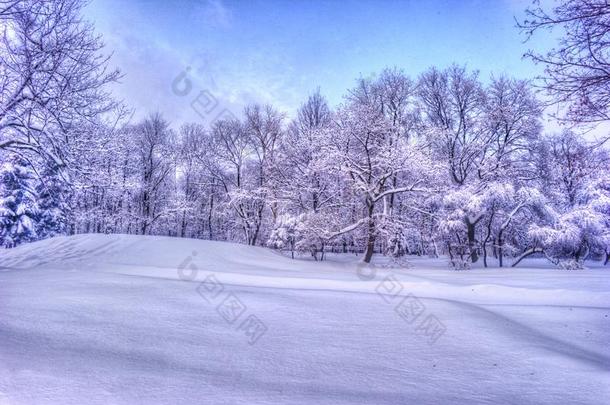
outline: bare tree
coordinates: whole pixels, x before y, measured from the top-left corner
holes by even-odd
[[[486,100],[484,108],[484,119],[482,124],[485,135],[482,141],[482,148],[483,152],[478,167],[478,178],[488,181],[504,177],[508,174],[524,179],[532,176],[530,166],[527,161],[527,156],[538,138],[542,128],[540,121],[542,113],[542,106],[533,93],[531,85],[527,81],[512,79],[505,77],[493,78],[486,90]]]
[[[143,122],[133,128],[133,133],[136,138],[136,149],[138,153],[138,167],[141,172],[141,186],[140,205],[141,224],[140,233],[145,234],[149,233],[152,226],[164,213],[165,205],[163,195],[163,187],[170,176],[174,167],[172,163],[170,146],[173,142],[173,133],[169,128],[169,124],[158,114],[153,114]]]
[[[481,129],[479,123],[482,116],[485,97],[483,90],[478,80],[478,72],[468,73],[464,67],[454,66],[442,71],[432,68],[420,76],[418,90],[419,100],[424,117],[424,124],[432,145],[441,158],[447,161],[451,179],[455,184],[460,185],[464,184],[476,169],[478,161],[483,151],[482,147],[486,140],[486,135]]]
[[[258,240],[263,218],[263,213],[265,206],[265,193],[261,183],[265,179],[263,168],[268,151],[266,147],[272,138],[267,136],[263,125],[259,126],[260,132],[253,134],[246,125],[238,120],[224,120],[215,123],[212,129],[212,135],[209,147],[210,155],[203,157],[207,169],[211,177],[221,185],[227,200],[227,205],[234,213],[237,227],[241,229],[244,241],[250,245],[255,245]],[[255,145],[266,145],[260,148],[255,154]],[[256,144],[256,140],[260,140],[260,144]]]
[[[180,227],[179,236],[186,237],[188,233],[189,222],[202,222],[197,220],[202,216],[197,214],[198,209],[209,209],[207,217],[208,221],[207,223],[208,237],[212,239],[212,225],[210,219],[214,205],[214,198],[213,194],[208,195],[205,182],[203,171],[199,162],[200,157],[207,153],[204,149],[208,141],[208,133],[201,124],[185,124],[181,126],[179,133],[179,149],[177,167],[178,165],[180,190],[179,197],[176,199],[179,204],[178,208],[181,212]],[[199,227],[199,232],[190,232],[191,236],[201,236],[203,227]],[[204,203],[204,197],[209,197],[209,203]]]
[[[103,46],[100,37],[94,35],[93,26],[81,20],[80,12],[84,4],[83,0],[23,0],[0,3],[0,148],[18,152],[29,151],[50,159],[61,165],[65,164],[67,148],[76,131],[72,131],[82,120],[93,121],[102,113],[110,110],[114,105],[104,86],[120,77],[118,71],[108,71],[108,57],[101,54]]]
[[[567,130],[557,134],[547,136],[540,144],[537,154],[539,169],[543,187],[553,194],[554,199],[565,207],[574,207],[578,202],[579,197],[590,184],[593,179],[601,173],[605,173],[610,163],[607,151],[594,145],[587,143],[581,136]]]
[[[323,177],[324,166],[319,162],[318,156],[322,151],[325,141],[323,134],[323,130],[328,127],[331,121],[331,113],[326,101],[318,90],[308,98],[298,111],[297,117],[291,124],[280,146],[281,158],[276,160],[275,174],[282,192],[282,198],[288,200],[299,209],[316,212],[329,200],[327,192],[329,186]]]
[[[425,170],[419,164],[427,158],[421,152],[421,145],[411,142],[405,134],[405,126],[410,121],[400,119],[411,104],[414,91],[409,79],[401,73],[387,71],[376,81],[361,80],[348,99],[349,103],[338,111],[333,130],[334,156],[346,178],[353,194],[363,202],[362,214],[356,222],[333,234],[338,235],[355,230],[364,224],[366,231],[365,254],[363,260],[367,263],[371,261],[378,235],[383,223],[391,217],[391,203],[393,196],[407,192],[424,189]],[[383,205],[383,211],[379,212],[380,205]]]
[[[283,115],[274,109],[270,105],[262,106],[256,104],[245,108],[245,128],[256,160],[259,167],[259,183],[261,187],[265,186],[267,181],[266,176],[270,166],[277,141],[281,133],[281,129],[283,119]]]
[[[563,0],[549,10],[542,7],[539,1],[534,1],[532,6],[525,10],[526,17],[517,24],[529,40],[537,31],[558,29],[562,34],[554,48],[542,53],[531,50],[526,53],[526,57],[545,66],[544,76],[541,77],[543,85],[556,102],[567,103],[567,119],[579,123],[606,121],[610,119],[610,3],[606,0]]]

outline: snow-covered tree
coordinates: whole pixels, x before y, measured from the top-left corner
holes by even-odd
[[[439,224],[445,248],[457,266],[466,267],[478,261],[481,253],[487,266],[487,246],[495,243],[494,230],[504,210],[509,210],[506,194],[511,194],[522,187],[532,178],[531,149],[539,137],[541,108],[527,82],[510,79],[505,77],[493,78],[488,86],[481,85],[476,72],[470,73],[464,68],[453,66],[445,70],[431,69],[420,77],[418,102],[422,112],[422,124],[420,130],[430,142],[433,155],[447,168],[447,178],[438,183],[439,188],[445,190],[444,216]],[[502,247],[494,246],[494,254],[504,255]]]
[[[275,224],[270,234],[267,245],[273,248],[282,250],[287,249],[291,252],[291,257],[294,258],[295,244],[301,239],[301,235],[304,229],[303,220],[303,215],[294,216],[289,214],[282,214],[277,217]]]
[[[596,256],[603,259],[607,264],[610,247],[610,191],[606,179],[593,183],[580,194],[578,203],[561,212],[555,212],[551,222],[545,225],[530,225],[527,235],[530,239],[530,249],[524,253],[522,257],[535,253],[542,253],[552,261],[566,268],[583,268],[583,262],[591,256]]]
[[[337,113],[334,125],[330,130],[332,134],[331,155],[352,193],[361,203],[359,219],[344,229],[337,231],[336,235],[362,227],[366,228],[366,235],[364,262],[370,262],[373,254],[380,229],[380,224],[392,216],[394,198],[398,194],[407,192],[422,191],[428,168],[433,166],[425,153],[414,140],[409,138],[407,129],[411,123],[408,112],[414,89],[408,78],[402,76],[402,80],[397,82],[403,86],[403,94],[400,99],[402,103],[400,112],[392,112],[386,105],[388,88],[381,87],[380,81],[360,81],[359,86],[353,90],[346,103]],[[397,76],[402,74],[394,72],[385,72],[384,76],[390,75]]]
[[[479,81],[477,72],[468,73],[465,68],[454,66],[444,70],[430,69],[419,77],[418,90],[418,100],[424,119],[423,130],[429,139],[436,157],[446,163],[451,182],[460,186],[476,175],[477,165],[484,152],[488,137],[481,125],[484,113],[485,94]]]
[[[20,155],[11,154],[0,168],[0,244],[5,247],[10,248],[25,242],[37,240],[37,222],[39,213],[35,185],[36,179],[27,162]]]
[[[168,184],[175,175],[175,168],[173,157],[174,133],[169,127],[169,123],[164,120],[160,114],[154,114],[131,129],[134,138],[137,155],[137,169],[140,175],[140,195],[138,201],[140,208],[140,234],[147,234],[159,219],[168,214],[169,205],[167,191]]]
[[[575,122],[594,122],[610,120],[610,56],[608,52],[608,16],[610,12],[610,3],[605,0],[561,0],[553,2],[534,1],[525,11],[525,17],[518,24],[528,39],[540,32],[553,32],[552,36],[558,42],[548,50],[528,51],[524,56],[545,67],[544,72],[539,79],[551,97],[555,100],[567,106],[566,119]]]
[[[578,203],[578,198],[592,181],[601,173],[607,173],[608,167],[608,152],[596,144],[589,144],[581,136],[574,132],[566,130],[558,134],[554,134],[544,137],[538,145],[534,162],[538,167],[538,174],[541,180],[541,186],[551,195],[552,199],[562,206],[567,207],[573,206]]]
[[[390,255],[447,255],[455,267],[468,267],[482,258],[483,265],[517,263],[535,253],[557,262],[580,266],[585,259],[609,259],[608,237],[608,153],[603,143],[591,144],[572,131],[542,136],[541,105],[528,82],[503,76],[481,81],[477,72],[455,65],[445,69],[429,68],[415,82],[396,67],[357,81],[339,106],[331,108],[319,91],[312,93],[286,126],[286,114],[269,105],[248,105],[240,116],[215,121],[209,126],[186,123],[177,131],[158,113],[139,122],[127,124],[122,109],[109,110],[114,104],[104,92],[105,84],[116,78],[116,73],[105,74],[100,40],[92,37],[93,30],[79,18],[81,0],[41,1],[11,2],[9,15],[0,9],[0,20],[21,37],[4,36],[0,53],[0,69],[8,73],[0,85],[0,151],[6,161],[12,151],[21,157],[11,181],[3,185],[3,220],[7,225],[2,228],[8,245],[69,232],[121,232],[227,240],[310,253],[317,260],[323,260],[326,251],[358,253],[368,263],[375,252]],[[30,59],[33,55],[46,65],[50,48],[57,50],[59,66],[39,72]],[[75,84],[65,94],[56,92],[65,79]],[[58,37],[40,39],[42,26]],[[72,48],[54,42],[61,37],[72,42]],[[31,49],[35,41],[51,46],[47,49]],[[21,208],[11,207],[18,197],[25,202]],[[36,72],[29,78],[28,67]],[[38,80],[48,78],[48,86]]]
[[[46,238],[66,234],[68,230],[68,217],[70,212],[69,197],[70,193],[67,180],[62,176],[61,169],[57,166],[45,167],[41,175],[36,188],[39,213],[37,217],[37,234],[39,238]]]
[[[116,105],[107,92],[107,84],[115,82],[120,73],[108,69],[108,57],[103,55],[103,44],[99,36],[95,34],[92,25],[83,20],[81,11],[86,2],[82,0],[20,0],[0,9],[0,22],[2,29],[0,40],[0,150],[8,150],[33,153],[59,164],[66,164],[72,139],[80,133],[74,130],[80,123],[91,121],[101,114],[109,111]]]
[[[328,172],[327,147],[329,142],[327,129],[331,123],[331,112],[324,98],[317,92],[310,96],[306,102],[299,109],[297,118],[292,122],[280,144],[276,164],[276,176],[280,190],[280,197],[293,207],[300,210],[317,212],[332,200],[333,194],[331,190],[334,182]]]

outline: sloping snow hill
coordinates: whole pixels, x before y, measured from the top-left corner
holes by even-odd
[[[334,257],[332,261],[293,260],[270,250],[227,243],[168,238],[115,235],[83,235],[56,238],[0,252],[0,404],[407,404],[493,404],[610,404],[610,271],[600,268],[578,271],[564,271],[548,268],[533,259],[530,268],[450,271],[441,260],[412,259],[409,269],[360,265],[356,256]]]

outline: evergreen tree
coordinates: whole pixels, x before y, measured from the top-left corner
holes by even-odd
[[[39,212],[37,226],[37,236],[42,239],[64,234],[67,232],[67,217],[69,213],[69,194],[68,186],[61,173],[60,168],[55,165],[50,165],[44,170],[41,177],[41,181],[37,184],[36,189],[38,197],[38,202]]]
[[[38,211],[36,200],[35,179],[33,174],[26,161],[18,155],[11,155],[7,161],[0,167],[0,245],[10,248],[22,243],[37,240],[36,226]]]

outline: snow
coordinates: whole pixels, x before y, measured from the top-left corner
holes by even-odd
[[[541,260],[526,260],[523,268],[448,270],[446,260],[411,258],[409,268],[392,268],[390,261],[378,259],[376,267],[363,268],[355,255],[329,255],[329,261],[293,260],[271,250],[228,243],[171,238],[118,235],[82,235],[49,239],[0,252],[0,404],[193,404],[377,404],[508,403],[531,404],[610,404],[610,271],[599,267],[576,271],[556,270]],[[236,297],[246,310],[230,325],[215,308],[227,297]],[[425,306],[420,317],[410,324],[393,309],[410,293],[407,303]],[[267,330],[253,344],[241,323],[253,314]],[[427,334],[417,327],[426,316],[436,316],[445,333]],[[373,280],[361,275],[375,270]]]

